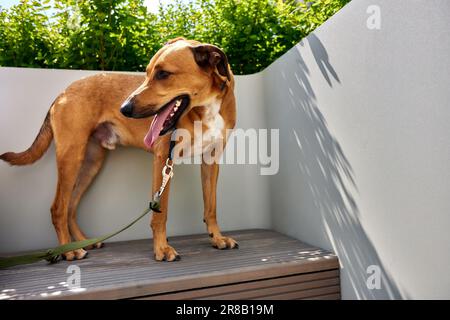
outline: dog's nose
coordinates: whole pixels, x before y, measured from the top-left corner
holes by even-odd
[[[133,109],[134,105],[131,99],[130,100],[126,100],[122,105],[120,109],[120,111],[124,116],[128,117],[132,117],[133,115]]]

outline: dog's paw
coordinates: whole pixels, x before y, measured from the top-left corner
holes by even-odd
[[[229,237],[221,236],[214,236],[214,234],[211,238],[211,242],[213,247],[219,249],[235,249],[239,248],[239,246],[237,242],[233,239]]]
[[[94,245],[89,246],[83,249],[87,250],[98,249],[105,247],[104,246],[106,245],[102,242],[97,242],[99,243],[95,243]]]
[[[67,252],[62,255],[64,260],[70,261],[77,260],[81,260],[86,258],[88,254],[88,252],[83,249],[78,249],[76,250]]]
[[[154,248],[154,257],[156,261],[169,261],[169,262],[182,260],[180,256],[174,248],[167,244],[167,245],[162,247],[156,248]]]

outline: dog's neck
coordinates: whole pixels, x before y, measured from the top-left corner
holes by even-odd
[[[206,114],[205,115],[206,119],[205,120],[213,118],[217,115],[219,114],[221,108],[222,100],[221,98],[215,98],[207,104],[205,106],[206,110]]]
[[[202,121],[209,121],[213,119],[219,114],[221,107],[222,101],[222,97],[214,97],[197,106],[193,108],[199,117]]]

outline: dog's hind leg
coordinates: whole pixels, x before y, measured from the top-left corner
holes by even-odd
[[[80,228],[76,220],[77,208],[81,198],[92,182],[101,168],[103,164],[107,150],[100,145],[100,143],[92,137],[89,140],[82,166],[78,174],[77,180],[74,191],[73,191],[69,207],[69,228],[71,236],[77,241],[86,239],[87,238]],[[93,246],[85,249],[98,248],[103,247],[103,243],[98,243]]]
[[[85,153],[86,147],[86,143],[68,144],[63,146],[59,145],[57,140],[56,146],[56,150],[58,173],[57,191],[54,202],[51,208],[52,220],[54,226],[58,237],[59,243],[62,245],[71,242],[71,237],[69,232],[68,217],[69,207],[73,190],[75,186],[79,170],[81,168]],[[64,255],[67,260],[82,259],[86,256],[87,252],[80,248],[79,250],[67,252]]]
[[[56,109],[52,110],[52,127],[54,136],[56,151],[56,158],[58,175],[57,188],[55,199],[51,208],[52,220],[60,245],[71,242],[71,238],[69,230],[69,208],[73,192],[75,188],[79,172],[82,166],[85,157],[87,146],[94,124],[87,121],[81,121],[73,117],[74,113],[61,112],[72,106],[66,104],[63,108],[57,105]],[[84,249],[77,250],[65,253],[64,255],[67,260],[82,259],[88,254]]]
[[[204,207],[204,218],[209,236],[210,236],[213,247],[220,249],[233,248],[237,248],[238,246],[237,242],[233,239],[222,235],[217,222],[216,213],[216,189],[219,171],[219,166],[217,163],[207,164],[203,161],[201,165],[201,173]]]

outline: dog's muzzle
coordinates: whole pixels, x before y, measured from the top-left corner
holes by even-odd
[[[122,105],[120,109],[120,111],[124,116],[129,117],[133,117],[133,114],[134,104],[132,100],[133,99],[127,99]]]

